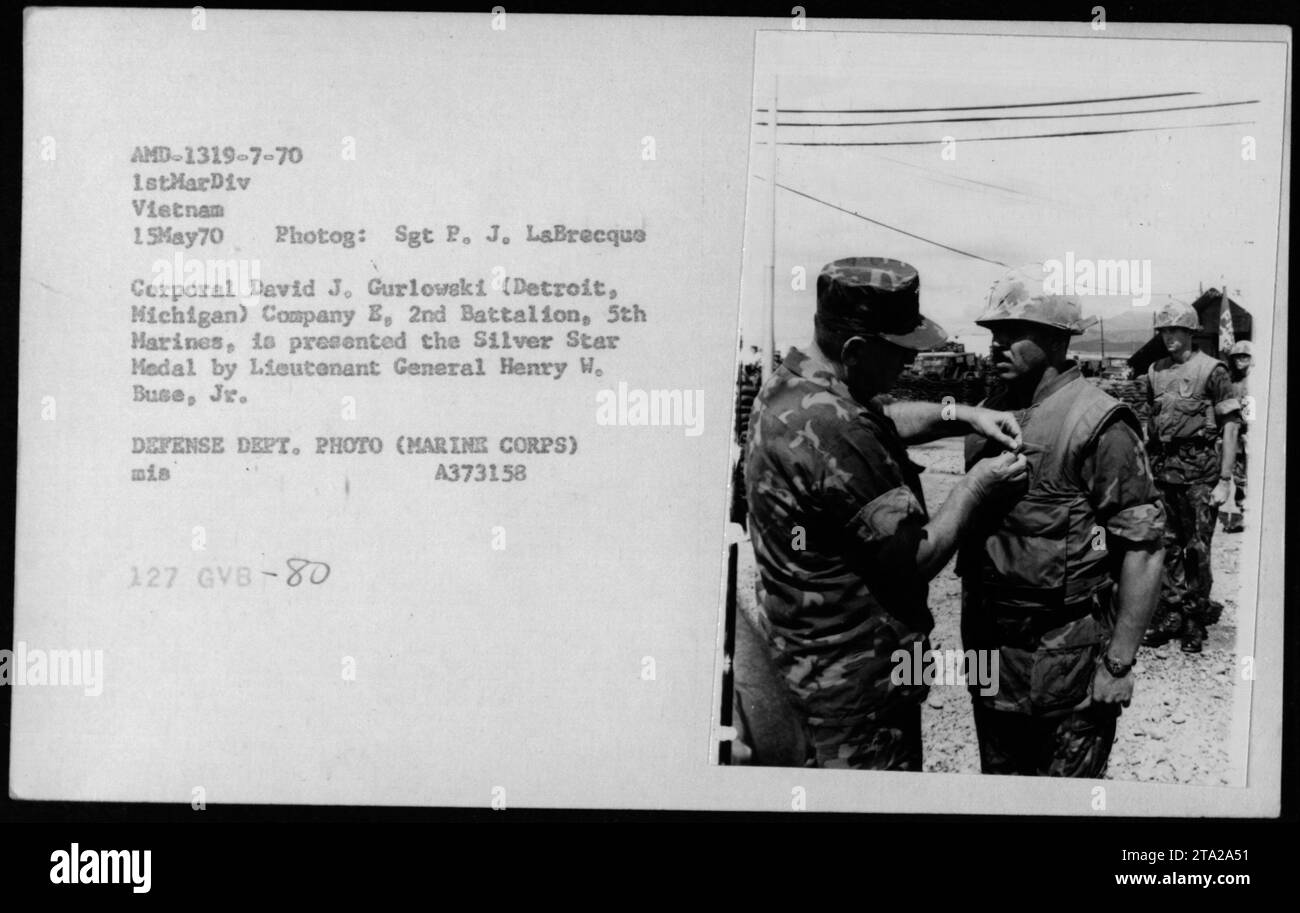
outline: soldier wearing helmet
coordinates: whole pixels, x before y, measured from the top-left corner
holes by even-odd
[[[917,351],[939,345],[947,335],[920,314],[918,271],[900,260],[866,257],[834,261],[818,276],[813,342],[791,350],[755,398],[746,451],[746,479],[750,529],[762,586],[762,600],[751,624],[769,653],[803,738],[752,729],[751,761],[790,764],[790,751],[807,745],[808,762],[822,767],[921,770],[921,707],[928,685],[925,669],[901,669],[897,654],[925,653],[933,620],[927,607],[928,583],[946,564],[978,509],[1000,491],[1024,484],[1026,460],[1006,452],[1019,444],[1019,428],[1010,414],[966,406],[914,402],[878,403]],[[927,513],[917,467],[907,456],[906,445],[972,431],[996,440],[1000,455],[976,465],[933,516]],[[742,687],[752,677],[736,672],[740,706],[773,705],[770,694]],[[738,624],[738,659],[746,629]]]
[[[1243,528],[1246,479],[1246,434],[1249,420],[1247,404],[1250,400],[1247,379],[1254,361],[1251,341],[1242,340],[1235,343],[1228,353],[1229,369],[1234,397],[1242,407],[1240,429],[1238,433],[1236,458],[1233,467],[1234,497],[1234,509],[1224,513],[1224,532],[1240,532]]]
[[[1166,554],[1158,611],[1143,644],[1154,647],[1179,637],[1183,652],[1200,653],[1208,625],[1217,619],[1217,604],[1212,602],[1211,545],[1218,509],[1227,499],[1241,420],[1240,405],[1225,364],[1193,348],[1193,332],[1199,328],[1199,318],[1192,306],[1174,299],[1157,310],[1153,322],[1169,354],[1151,365],[1142,381],[1151,410],[1147,448],[1167,513],[1165,544]]]
[[[1136,652],[1155,606],[1160,575],[1163,514],[1140,438],[1140,424],[1130,409],[1082,377],[1079,367],[1066,357],[1071,337],[1082,332],[1078,302],[1055,291],[1049,274],[1038,265],[1013,270],[994,285],[979,323],[993,332],[992,360],[1002,383],[983,405],[1014,412],[1020,423],[1030,479],[1023,496],[995,511],[986,511],[962,546],[957,569],[963,581],[962,638],[965,650],[997,651],[998,690],[971,689],[982,768],[985,773],[1085,777],[1104,775],[1121,707],[1131,700]],[[987,442],[969,437],[966,448],[967,465],[991,452]]]

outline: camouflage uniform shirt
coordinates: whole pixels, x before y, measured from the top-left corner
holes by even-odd
[[[750,530],[764,591],[762,620],[774,658],[810,726],[855,729],[925,695],[924,684],[891,685],[892,653],[922,643],[934,623],[926,605],[928,584],[915,570],[916,549],[928,521],[917,468],[908,458],[893,422],[876,406],[859,404],[815,347],[810,353],[793,348],[755,399],[745,460]]]

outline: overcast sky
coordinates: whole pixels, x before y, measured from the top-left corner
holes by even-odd
[[[1192,302],[1200,285],[1218,287],[1225,277],[1230,293],[1256,316],[1257,337],[1268,327],[1275,287],[1285,49],[1261,43],[797,32],[759,34],[755,84],[756,107],[765,107],[777,72],[781,109],[990,106],[1163,93],[1198,93],[1171,98],[1035,108],[888,114],[782,114],[781,122],[891,122],[881,127],[778,128],[779,142],[936,140],[926,145],[851,147],[778,145],[778,182],[889,225],[994,261],[1016,264],[1074,257],[1151,261],[1152,309],[1168,294]],[[889,256],[913,263],[921,274],[922,311],[971,347],[987,348],[988,335],[973,324],[1003,267],[946,250],[779,189],[776,205],[777,270],[776,337],[781,351],[810,337],[817,271],[830,260],[852,256]],[[760,344],[772,221],[768,189],[770,154],[765,126],[753,127],[741,317],[744,345]],[[1117,135],[970,142],[973,138],[1135,127],[1162,129]],[[1105,116],[904,125],[897,121],[935,118],[1087,113]],[[1085,315],[1110,315],[1133,306],[1128,298],[1085,298]],[[1258,104],[1123,116],[1113,112],[1253,100]],[[791,288],[791,268],[807,269],[806,290]],[[938,140],[955,138],[955,160],[944,160]],[[1254,137],[1257,159],[1242,160],[1243,137]],[[1240,121],[1236,126],[1194,126]]]

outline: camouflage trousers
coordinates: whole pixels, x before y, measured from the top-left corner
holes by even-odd
[[[922,770],[921,707],[922,692],[870,713],[830,718],[818,716],[816,711],[828,709],[793,689],[777,671],[764,638],[743,612],[737,612],[733,694],[734,724],[751,753],[748,763],[763,766],[804,766],[884,770]]]
[[[829,725],[814,719],[808,722],[808,735],[816,753],[816,766],[826,768],[922,771],[921,704],[909,701],[867,720],[851,725]]]
[[[974,715],[983,773],[990,774],[1093,778],[1104,776],[1116,731],[1120,706],[1096,704],[1058,716],[1049,716],[994,710],[975,700]]]
[[[1246,449],[1244,435],[1239,440],[1233,468],[1233,476],[1235,492],[1234,500],[1238,513],[1244,513],[1246,478]]]
[[[1159,606],[1151,627],[1173,633],[1184,619],[1204,625],[1213,621],[1210,600],[1213,581],[1211,565],[1211,545],[1217,519],[1217,509],[1211,500],[1213,485],[1158,483],[1166,509],[1165,552]]]

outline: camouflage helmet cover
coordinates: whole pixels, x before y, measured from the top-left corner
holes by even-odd
[[[1200,328],[1200,321],[1195,309],[1190,305],[1177,299],[1172,299],[1156,310],[1153,321],[1153,329],[1158,330],[1168,328],[1182,328],[1194,331]]]
[[[1000,321],[1027,321],[1045,325],[1076,335],[1083,334],[1080,303],[1072,296],[1064,293],[1060,277],[1055,276],[1042,264],[1033,264],[1012,269],[991,287],[985,311],[974,323],[986,327]]]
[[[1246,340],[1242,340],[1235,343],[1231,348],[1229,352],[1229,356],[1239,356],[1237,355],[1253,356],[1253,349],[1250,341]]]

